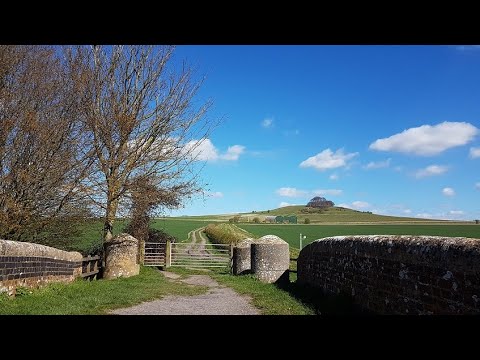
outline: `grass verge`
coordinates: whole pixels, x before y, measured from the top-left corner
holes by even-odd
[[[42,288],[33,290],[27,289],[20,289],[19,294],[14,298],[9,298],[5,295],[0,295],[0,314],[50,315],[64,315],[105,314],[110,310],[131,306],[146,301],[157,299],[167,295],[195,295],[205,293],[208,288],[201,286],[194,286],[168,280],[155,268],[141,267],[139,276],[109,280],[87,281],[80,279],[70,284],[54,283]]]
[[[315,315],[314,310],[297,299],[288,292],[280,288],[273,284],[262,283],[250,275],[235,276],[220,274],[212,275],[218,282],[231,288],[241,294],[249,295],[252,299],[252,304],[257,308],[265,315]]]

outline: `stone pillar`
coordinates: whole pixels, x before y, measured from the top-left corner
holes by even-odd
[[[251,245],[255,240],[251,238],[246,238],[238,243],[233,249],[233,275],[239,275],[246,274],[251,272]]]
[[[255,277],[261,281],[266,283],[285,282],[289,281],[289,261],[290,263],[289,244],[277,236],[273,235],[265,235],[251,244],[251,270]]]
[[[103,275],[103,279],[111,279],[121,277],[130,277],[139,274],[140,265],[137,263],[138,257],[138,240],[130,235],[125,233],[122,233],[113,238],[111,241],[105,243],[105,269]]]

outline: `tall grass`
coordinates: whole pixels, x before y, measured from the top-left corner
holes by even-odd
[[[236,244],[242,240],[248,238],[256,238],[250,233],[232,224],[222,223],[218,224],[210,224],[205,228],[205,232],[208,237],[211,241],[215,243],[230,244]]]

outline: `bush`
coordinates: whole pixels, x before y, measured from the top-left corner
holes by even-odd
[[[304,224],[310,224],[311,222],[309,218],[305,218],[304,220]]]
[[[175,237],[169,234],[168,234],[162,230],[156,229],[149,229],[149,233],[148,242],[155,242],[164,243],[168,240],[173,243],[177,240],[176,239]]]
[[[205,233],[210,240],[214,243],[231,244],[235,244],[244,239],[249,237],[254,238],[254,236],[246,231],[234,225],[226,224],[227,223],[219,224],[209,224],[205,229]]]
[[[259,222],[260,224],[260,218],[259,217],[255,217],[254,219],[253,217],[253,222],[258,224]]]

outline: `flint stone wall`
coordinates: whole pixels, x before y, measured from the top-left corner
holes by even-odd
[[[301,251],[297,262],[298,282],[318,288],[321,292],[329,294],[346,294],[352,297],[355,303],[366,309],[379,314],[480,314],[480,239],[452,237],[382,235],[341,236],[319,239],[308,245]]]

